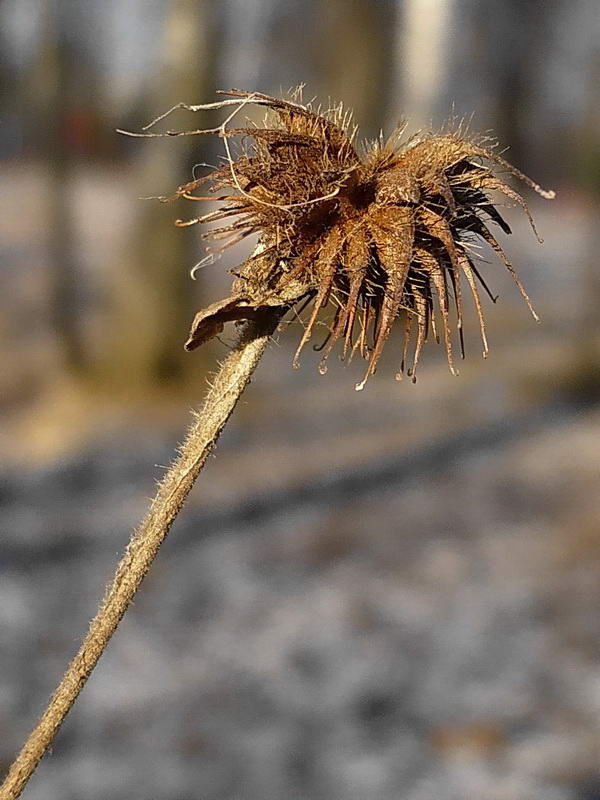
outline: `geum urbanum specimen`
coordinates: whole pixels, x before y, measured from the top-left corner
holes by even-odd
[[[511,173],[546,198],[553,197],[482,143],[466,139],[460,131],[443,135],[428,135],[400,144],[400,131],[387,142],[377,141],[358,154],[348,116],[339,108],[323,113],[299,102],[276,99],[262,94],[235,90],[224,93],[228,99],[199,106],[177,105],[193,111],[233,107],[233,112],[216,128],[158,134],[146,131],[169,113],[162,115],[137,136],[217,134],[223,138],[227,158],[222,167],[179,188],[176,194],[195,201],[219,201],[218,209],[182,224],[217,223],[205,236],[223,240],[222,249],[252,234],[259,234],[259,247],[236,271],[232,295],[197,314],[186,347],[191,350],[219,333],[227,321],[246,321],[239,342],[221,366],[178,454],[160,483],[148,513],[131,538],[95,618],[48,705],[11,767],[0,789],[0,800],[17,800],[101,656],[138,589],[262,355],[283,314],[313,304],[293,363],[311,336],[320,314],[327,329],[321,371],[335,343],[341,339],[344,356],[358,351],[369,364],[360,389],[375,370],[395,320],[403,318],[404,343],[399,372],[403,372],[412,340],[414,347],[409,373],[414,379],[419,356],[430,327],[437,339],[435,313],[440,319],[450,369],[454,372],[450,325],[450,305],[453,297],[461,350],[463,317],[461,280],[464,275],[477,309],[485,354],[488,348],[478,285],[487,288],[474,263],[475,239],[486,241],[505,264],[530,308],[530,301],[513,268],[488,227],[491,221],[508,234],[511,230],[489,198],[489,191],[499,191],[522,207],[532,221],[524,199],[493,172],[492,167]],[[251,103],[268,109],[264,127],[227,127],[239,111]],[[242,150],[234,157],[230,139],[242,136]],[[210,184],[208,194],[195,194],[205,184]]]
[[[276,306],[283,310],[312,303],[312,309],[294,358],[295,365],[321,314],[327,331],[319,370],[325,373],[327,359],[339,339],[344,357],[358,351],[369,363],[359,390],[374,372],[395,321],[401,318],[405,337],[397,377],[406,369],[414,381],[421,350],[431,328],[436,340],[442,332],[450,371],[454,371],[449,305],[454,304],[461,353],[464,358],[462,275],[473,298],[479,321],[484,357],[488,349],[479,285],[490,292],[474,261],[477,238],[484,240],[502,260],[535,318],[530,300],[514,269],[488,225],[495,222],[506,234],[512,231],[488,196],[489,191],[500,192],[522,207],[534,227],[525,200],[492,170],[510,172],[545,198],[554,197],[493,151],[457,132],[443,135],[421,135],[401,144],[402,129],[359,150],[354,143],[356,131],[340,107],[324,112],[302,104],[244,91],[234,90],[222,93],[233,98],[210,106],[235,105],[235,112],[217,129],[166,133],[184,135],[218,132],[225,140],[227,159],[220,168],[179,188],[175,196],[197,201],[220,200],[220,208],[183,224],[220,223],[203,236],[225,241],[220,250],[258,232],[262,246],[236,270],[231,295],[197,314],[186,348],[190,351],[221,331],[225,321],[250,319]],[[268,115],[263,127],[226,127],[238,110],[249,103],[267,107]],[[234,157],[229,139],[241,136],[242,151]],[[410,368],[407,363],[409,346],[415,339]],[[436,304],[442,331],[436,330]],[[208,194],[195,193],[208,184]],[[196,111],[207,106],[182,106]]]

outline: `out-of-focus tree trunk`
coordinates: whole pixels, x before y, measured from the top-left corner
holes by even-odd
[[[79,268],[76,249],[77,236],[74,227],[73,198],[73,153],[70,145],[69,130],[72,109],[74,80],[82,68],[66,38],[66,33],[59,7],[50,0],[43,9],[42,30],[37,56],[24,78],[28,106],[23,109],[24,118],[29,120],[28,129],[35,131],[34,141],[30,143],[41,162],[48,169],[47,204],[48,301],[49,318],[58,344],[64,369],[71,374],[80,374],[86,366],[86,354],[79,310],[78,274]]]
[[[330,97],[333,102],[342,100],[346,107],[352,109],[362,137],[373,137],[377,135],[384,123],[392,85],[393,41],[397,3],[386,0],[366,3],[361,0],[318,0],[316,7],[314,37],[311,43],[316,71],[322,83],[314,88],[324,104]]]
[[[189,271],[193,256],[189,245],[193,238],[196,255],[201,254],[197,229],[181,229],[174,226],[174,219],[187,213],[193,217],[199,209],[140,200],[139,217],[133,222],[129,262],[116,265],[111,277],[112,311],[106,351],[108,371],[113,382],[122,382],[138,388],[175,381],[182,376],[185,355],[182,344],[185,339],[194,303],[195,284],[190,282]],[[214,31],[216,6],[214,0],[195,3],[188,0],[170,0],[167,6],[159,56],[160,62],[145,103],[147,111],[142,121],[146,122],[178,102],[202,103],[213,94],[214,59],[217,48]],[[135,172],[142,180],[130,189],[140,196],[169,195],[180,184],[190,179],[190,168],[194,163],[205,161],[209,142],[202,137],[183,137],[178,139],[138,140],[139,160]],[[212,124],[206,113],[202,118],[182,113],[168,120],[167,127],[202,127]]]
[[[497,21],[498,29],[491,25],[490,15],[484,16],[490,47],[496,48],[496,102],[494,131],[501,143],[510,145],[510,160],[517,165],[527,169],[531,174],[539,175],[544,163],[536,147],[532,147],[532,142],[535,137],[532,117],[536,112],[534,100],[538,89],[534,82],[537,77],[541,54],[540,43],[544,42],[552,16],[553,0],[505,0]],[[496,35],[502,21],[504,35]],[[504,42],[504,47],[498,47],[498,42]]]
[[[600,305],[600,271],[598,267],[598,255],[600,251],[600,229],[598,222],[600,215],[600,152],[598,142],[598,132],[600,128],[600,57],[596,57],[590,66],[586,96],[585,111],[578,135],[574,141],[575,151],[572,155],[572,164],[579,184],[584,190],[586,221],[584,232],[585,247],[580,280],[574,279],[581,297],[579,317],[574,327],[572,340],[573,354],[573,376],[575,380],[575,389],[581,399],[597,401],[600,391],[600,318],[598,312]]]
[[[543,182],[546,164],[556,145],[553,130],[547,131],[544,138],[539,135],[540,92],[543,85],[538,66],[551,58],[551,35],[558,22],[557,11],[560,7],[560,0],[505,0],[501,3],[482,3],[477,0],[454,0],[459,4],[460,14],[452,50],[454,85],[450,88],[457,91],[466,108],[477,112],[476,119],[481,120],[482,109],[494,134],[503,147],[510,147],[509,160]]]
[[[451,42],[455,9],[455,0],[405,0],[399,19],[396,52],[396,64],[398,91],[402,96],[403,114],[411,131],[430,128],[440,113],[447,117],[452,108],[443,95],[447,85],[448,59]]]
[[[586,89],[586,107],[581,131],[576,143],[577,151],[574,155],[580,175],[580,183],[588,193],[589,203],[588,213],[590,229],[589,233],[586,284],[582,318],[583,328],[592,328],[596,339],[600,340],[600,319],[598,312],[600,305],[600,271],[598,267],[600,248],[600,228],[597,223],[600,216],[600,145],[597,132],[600,131],[600,53],[598,53],[590,66],[588,82]]]

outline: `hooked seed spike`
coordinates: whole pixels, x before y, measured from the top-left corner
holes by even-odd
[[[453,362],[452,345],[449,323],[449,317],[447,291],[447,287],[443,268],[438,264],[437,260],[427,253],[420,253],[419,256],[423,263],[429,265],[431,279],[437,294],[442,319],[446,352],[448,364],[451,373],[454,375],[458,374]]]
[[[402,359],[401,358],[400,372],[396,376],[397,379],[401,379],[405,369],[408,349],[412,327],[412,313],[408,310],[406,310],[405,327],[403,340]]]
[[[343,352],[343,358],[345,358],[348,349],[352,342],[352,335],[361,291],[363,284],[366,267],[365,270],[356,271],[352,274],[350,284],[350,291],[347,303],[347,314],[345,332],[345,336]]]
[[[464,343],[463,324],[462,297],[460,279],[460,273],[456,274],[454,267],[449,272],[450,278],[453,288],[455,300],[457,319],[457,328],[459,335],[459,342],[461,354],[461,357],[464,361],[465,355]]]
[[[507,268],[519,290],[521,295],[525,301],[532,315],[536,322],[540,321],[538,316],[524,287],[511,263],[508,259],[504,251],[490,231],[481,222],[480,227],[481,227],[480,234],[497,254]]]
[[[415,228],[410,209],[394,206],[381,210],[371,222],[370,229],[381,265],[387,276],[387,282],[384,288],[378,332],[370,364],[370,375],[375,373],[383,348],[388,337],[402,301],[402,297],[411,261]]]
[[[499,155],[483,150],[486,155],[484,157],[494,162],[508,170],[512,174],[531,188],[537,193],[545,199],[554,199],[556,195],[555,190],[545,190],[531,179]]]
[[[497,224],[505,234],[510,235],[512,234],[512,229],[494,206],[488,203],[478,204],[477,208],[487,214],[493,222]]]
[[[437,329],[435,318],[433,300],[431,287],[430,283],[426,283],[426,287],[428,306],[428,320],[431,325],[431,328],[436,345],[440,343],[440,338]]]
[[[494,176],[485,176],[480,179],[480,185],[484,188],[493,191],[498,191],[508,197],[520,206],[523,210],[527,217],[531,227],[539,243],[543,245],[543,240],[540,236],[537,230],[528,206],[523,197],[500,179]]]
[[[363,230],[359,226],[355,226],[345,243],[343,259],[343,266],[349,282],[349,292],[346,307],[345,334],[344,338],[343,357],[344,359],[352,341],[352,336],[360,295],[370,262],[370,254],[369,245]]]
[[[412,382],[416,384],[416,372],[421,351],[426,338],[428,313],[428,304],[426,296],[423,294],[421,289],[416,288],[414,291],[414,297],[415,307],[417,314],[417,337],[415,345],[415,349],[411,371]]]
[[[485,280],[475,265],[471,260],[470,265],[475,275],[481,284],[492,303],[496,304],[499,297],[499,295],[494,295],[487,284]]]
[[[310,338],[315,323],[320,310],[327,303],[333,282],[335,272],[338,250],[339,232],[334,228],[330,233],[324,245],[321,257],[323,261],[321,265],[323,272],[314,303],[314,308],[302,338],[294,356],[293,365],[295,369],[299,369],[299,357],[302,350]]]
[[[481,177],[492,177],[491,173],[486,169],[477,167],[470,171],[461,173],[457,175],[453,182],[454,189],[461,205],[470,206],[475,210],[487,213],[492,220],[500,227],[505,234],[510,235],[512,232],[510,227],[500,213],[490,201],[486,194],[479,186],[479,181]]]
[[[347,311],[346,307],[340,305],[336,311],[333,323],[333,327],[324,343],[320,349],[325,348],[323,355],[319,364],[319,371],[321,374],[325,374],[327,370],[326,362],[335,344],[341,335],[344,327],[347,315]]]
[[[462,312],[462,298],[460,280],[460,266],[454,238],[451,228],[444,218],[432,211],[428,209],[426,216],[426,227],[428,232],[434,237],[440,240],[444,246],[451,263],[450,276],[453,286],[457,317],[457,328],[459,332],[459,337],[461,352],[461,356],[464,360],[464,340],[462,332],[463,313]]]
[[[462,268],[469,284],[474,301],[478,318],[480,328],[480,332],[483,346],[483,357],[486,359],[489,351],[486,331],[485,320],[482,309],[481,300],[476,281],[469,259],[465,255],[460,258]]]

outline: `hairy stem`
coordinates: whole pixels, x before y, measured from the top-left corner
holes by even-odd
[[[193,423],[176,459],[160,483],[147,515],[132,536],[102,603],[77,654],[70,664],[41,718],[13,763],[0,790],[0,800],[14,800],[19,797],[44,754],[53,741],[62,723],[97,663],[141,584],[212,449],[255,369],[278,323],[279,315],[274,312],[259,319],[245,323],[239,342],[219,370],[200,412],[196,414]]]

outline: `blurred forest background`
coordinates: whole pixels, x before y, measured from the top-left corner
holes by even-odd
[[[189,270],[203,255],[198,228],[174,228],[173,219],[191,215],[187,207],[138,198],[169,193],[200,163],[217,163],[221,144],[206,138],[135,140],[117,135],[115,128],[137,129],[177,102],[209,102],[218,88],[247,88],[275,94],[305,82],[305,98],[341,100],[354,111],[361,137],[372,137],[406,119],[409,131],[472,115],[472,131],[493,131],[515,165],[558,194],[553,203],[527,196],[545,245],[538,244],[522,214],[506,209],[515,234],[505,243],[543,320],[536,326],[503,268],[491,260],[485,273],[501,300],[487,310],[493,351],[484,362],[474,334],[458,380],[448,374],[441,349],[430,343],[418,385],[394,382],[394,346],[364,392],[353,392],[361,365],[316,372],[318,356],[306,353],[300,373],[290,369],[299,326],[282,333],[266,358],[135,604],[26,794],[29,799],[258,800],[598,800],[600,796],[600,222],[600,5],[595,0],[24,0],[0,1],[0,305],[2,429],[0,579],[0,767],[5,770],[63,671],[164,465],[234,333],[190,355],[181,349],[194,310],[222,296],[232,267],[246,256],[241,246],[190,281]],[[206,127],[219,118],[178,113],[168,126]]]

